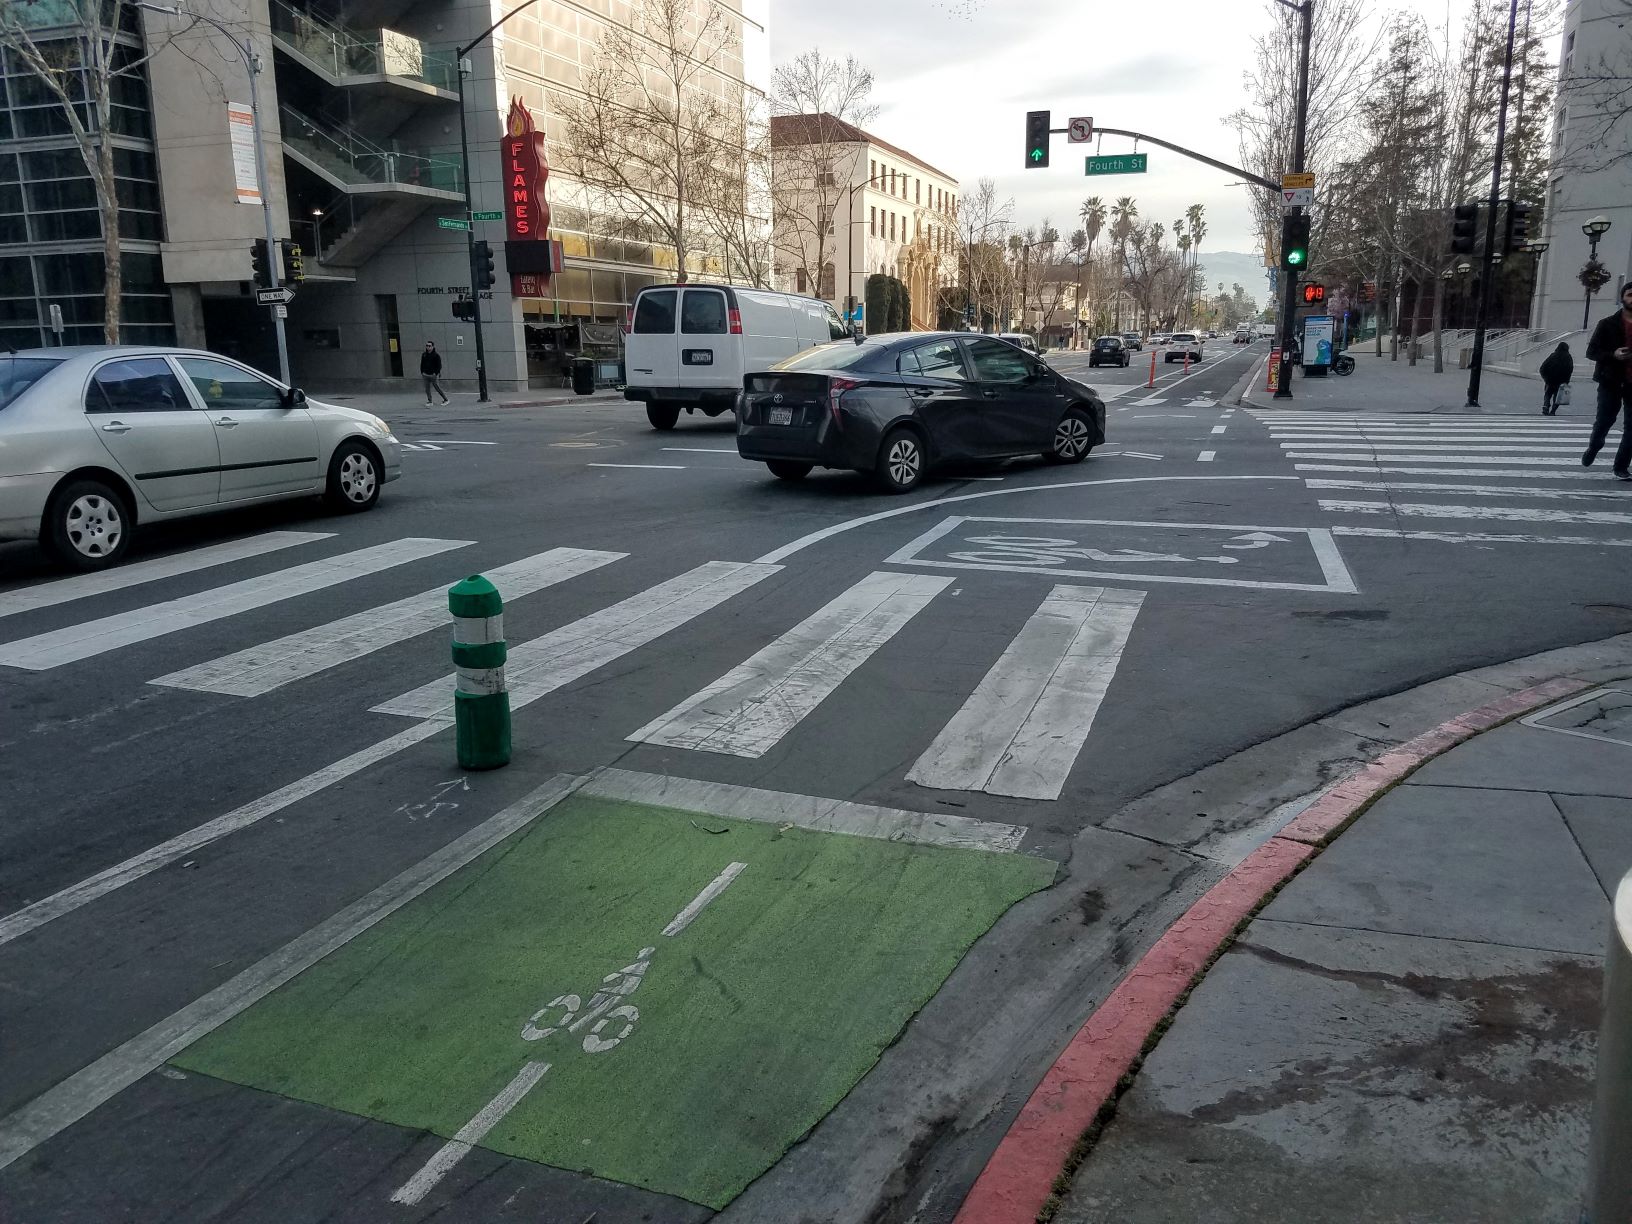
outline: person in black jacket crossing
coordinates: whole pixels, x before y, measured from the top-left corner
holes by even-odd
[[[442,401],[445,405],[449,400],[438,381],[442,370],[442,359],[433,342],[428,340],[420,360],[420,371],[423,381],[427,404],[432,404],[432,391],[441,396]]]
[[[1567,343],[1561,341],[1550,355],[1541,362],[1538,372],[1545,385],[1543,415],[1557,415],[1560,389],[1569,383],[1573,375],[1573,358]]]
[[[1582,457],[1582,466],[1591,466],[1606,440],[1609,430],[1618,416],[1622,417],[1622,433],[1615,457],[1614,474],[1618,479],[1632,481],[1629,465],[1632,461],[1632,282],[1622,286],[1620,297],[1621,310],[1597,323],[1586,350],[1587,358],[1595,362],[1594,379],[1597,385],[1597,412],[1588,447]]]

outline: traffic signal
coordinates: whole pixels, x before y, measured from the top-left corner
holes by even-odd
[[[1304,304],[1315,304],[1324,303],[1326,296],[1326,290],[1324,285],[1314,283],[1310,283],[1303,286],[1302,293]]]
[[[1476,244],[1475,234],[1480,206],[1476,204],[1459,204],[1454,207],[1451,237],[1451,250],[1453,254],[1470,254],[1474,252]]]
[[[257,287],[272,288],[268,242],[265,238],[255,239],[252,248],[252,262],[253,280]]]
[[[1293,272],[1300,271],[1307,267],[1309,256],[1309,242],[1311,227],[1311,216],[1307,213],[1283,215],[1280,268]]]
[[[491,289],[496,283],[494,256],[490,244],[484,240],[475,242],[472,259],[473,267],[473,285],[476,291]]]
[[[453,317],[457,320],[466,321],[474,321],[475,303],[471,298],[455,298],[452,304]]]
[[[1050,110],[1028,111],[1026,121],[1026,168],[1046,168],[1049,164],[1049,155],[1051,116]]]
[[[299,284],[305,280],[303,250],[300,245],[289,240],[280,240],[280,245],[282,256],[282,273],[283,281],[288,284]]]
[[[1531,211],[1530,205],[1516,201],[1510,201],[1507,206],[1506,227],[1504,249],[1508,254],[1514,254],[1526,246],[1529,240],[1529,218]]]

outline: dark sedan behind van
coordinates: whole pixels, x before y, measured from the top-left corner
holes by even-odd
[[[743,458],[764,462],[779,479],[799,480],[816,467],[867,471],[888,492],[905,492],[915,487],[931,467],[948,462],[1036,455],[1057,463],[1078,463],[1105,438],[1105,406],[1089,388],[1056,372],[1043,362],[998,339],[960,333],[902,333],[816,346],[761,373],[747,374],[738,414],[738,451]]]

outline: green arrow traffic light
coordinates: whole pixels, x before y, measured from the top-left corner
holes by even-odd
[[[1044,153],[1042,149],[1034,147],[1030,153],[1030,159],[1035,162],[1042,160]]]

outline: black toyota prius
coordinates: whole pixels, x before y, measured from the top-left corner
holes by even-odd
[[[1056,463],[1078,463],[1105,440],[1105,404],[1086,386],[1060,374],[1041,361],[994,337],[957,333],[899,333],[817,345],[762,372],[746,374],[738,414],[737,444],[742,458],[765,462],[775,477],[799,481],[818,466],[871,473],[883,490],[900,493],[914,488],[930,468],[948,462],[1034,456]]]

